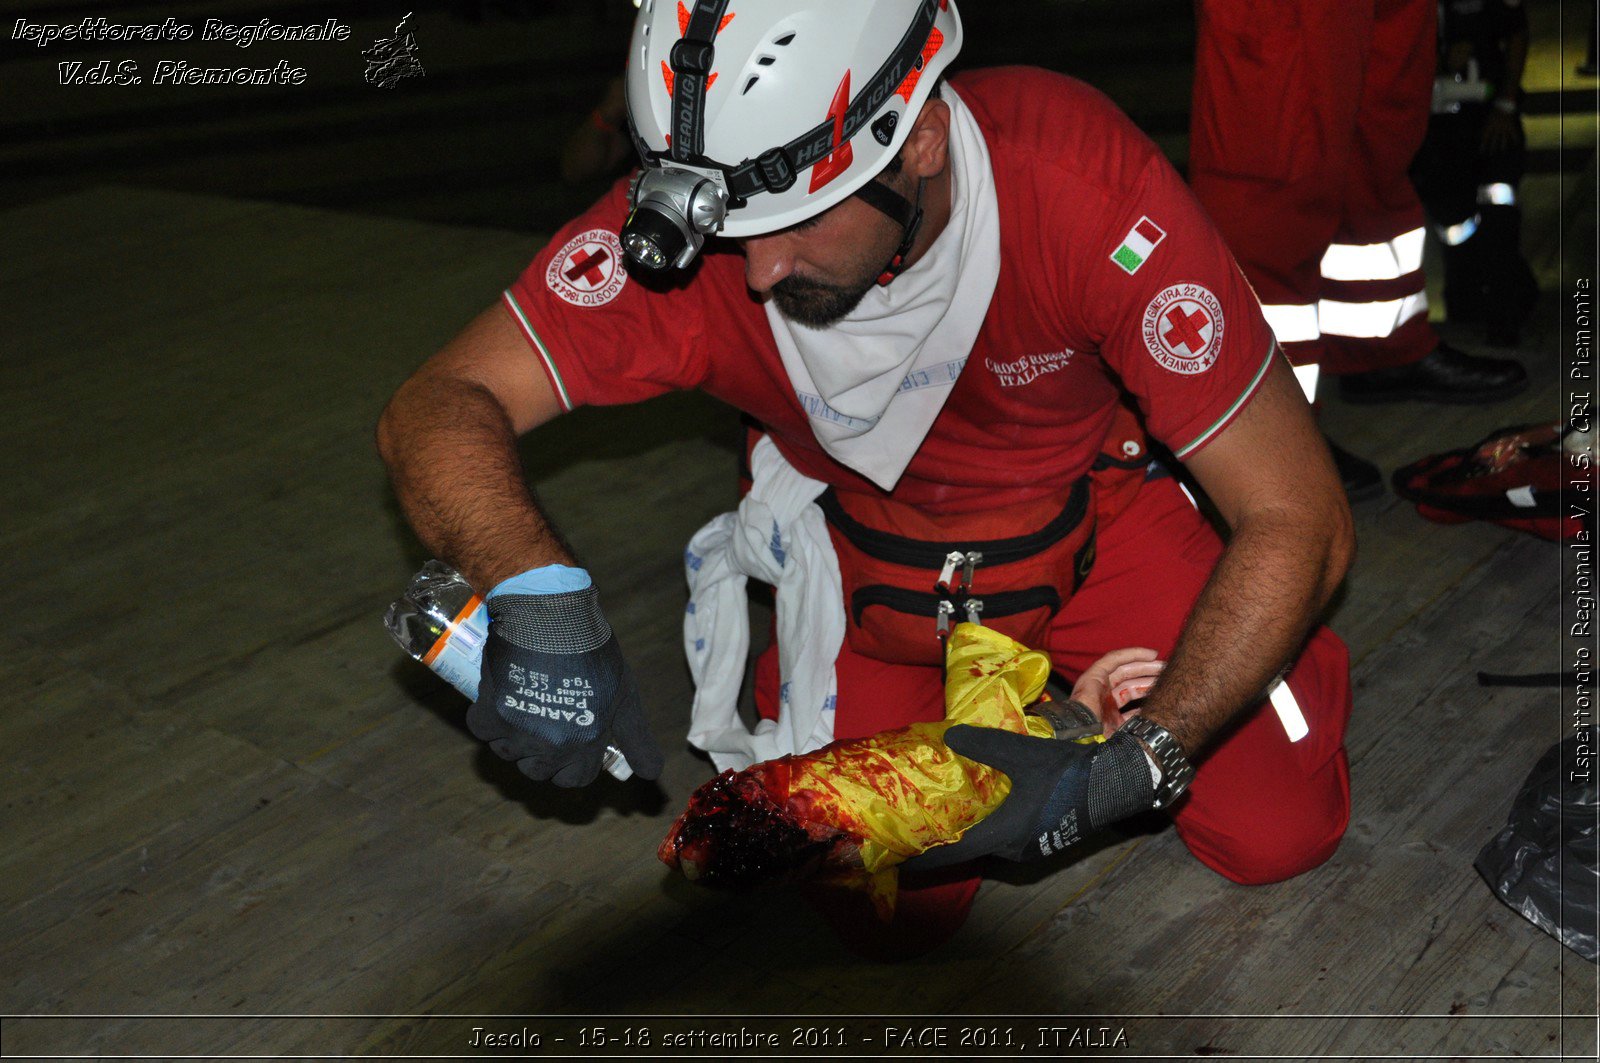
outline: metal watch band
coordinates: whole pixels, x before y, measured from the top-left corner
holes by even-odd
[[[1155,809],[1166,808],[1177,800],[1186,790],[1194,775],[1194,768],[1176,741],[1166,729],[1142,716],[1132,716],[1121,728],[1144,742],[1158,762],[1162,777],[1156,791]]]

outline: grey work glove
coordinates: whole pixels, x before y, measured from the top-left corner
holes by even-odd
[[[528,777],[566,787],[588,786],[599,774],[606,745],[614,745],[627,759],[635,774],[647,779],[658,778],[664,759],[640,706],[636,684],[591,587],[557,593],[492,593],[487,602],[490,624],[478,696],[466,715],[469,729],[497,755],[513,762]]]
[[[946,745],[961,756],[993,766],[1009,777],[1013,788],[998,808],[971,828],[955,843],[928,850],[901,865],[909,871],[933,870],[991,854],[1020,862],[1049,856],[1073,845],[1096,829],[1153,807],[1155,798],[1148,760],[1138,739],[1127,733],[1114,734],[1105,744],[1082,745],[1075,742],[1032,737],[992,728],[958,725],[945,732]]]

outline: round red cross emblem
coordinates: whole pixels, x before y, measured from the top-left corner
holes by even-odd
[[[622,247],[616,234],[607,230],[596,229],[579,234],[567,242],[551,259],[546,272],[547,287],[558,296],[573,305],[591,307],[608,303],[619,295],[629,278],[622,264]]]
[[[1158,364],[1173,372],[1189,375],[1205,372],[1215,362],[1223,340],[1224,324],[1220,303],[1210,290],[1200,285],[1187,283],[1170,286],[1158,293],[1147,306],[1142,323],[1143,338],[1148,351]]]

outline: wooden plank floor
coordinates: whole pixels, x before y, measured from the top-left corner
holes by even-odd
[[[499,290],[536,248],[530,236],[159,192],[104,187],[0,213],[1,448],[0,543],[16,617],[0,671],[6,812],[0,824],[0,1013],[122,1017],[8,1022],[6,1054],[456,1053],[472,1022],[382,1017],[427,1014],[1057,1014],[1142,1016],[1132,1051],[1316,1057],[1594,1054],[1593,1027],[1560,1020],[1592,1008],[1596,972],[1494,900],[1470,866],[1535,758],[1560,733],[1553,691],[1476,688],[1473,672],[1555,669],[1558,550],[1484,525],[1439,529],[1392,499],[1359,509],[1362,559],[1332,618],[1353,649],[1358,703],[1349,739],[1356,807],[1349,837],[1326,868],[1273,888],[1234,887],[1190,859],[1171,831],[1112,840],[1059,869],[1018,869],[985,886],[970,926],[931,956],[888,970],[853,959],[793,896],[729,898],[692,889],[654,861],[654,845],[708,766],[674,742],[660,787],[606,782],[585,793],[539,791],[481,748],[461,727],[462,700],[395,651],[378,623],[384,607],[422,558],[391,503],[369,436],[381,403],[406,372]],[[527,441],[545,498],[596,573],[661,735],[681,736],[689,691],[679,643],[681,543],[734,495],[732,412],[691,395],[632,411],[585,411]],[[1388,468],[1503,423],[1553,417],[1557,350],[1547,321],[1524,352],[1540,386],[1501,408],[1362,410],[1328,404],[1329,431]],[[133,1015],[224,1015],[186,1023]]]

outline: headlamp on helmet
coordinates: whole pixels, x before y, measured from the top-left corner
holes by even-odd
[[[628,122],[644,167],[633,185],[630,213],[620,236],[629,261],[650,271],[687,267],[712,233],[738,238],[777,232],[821,213],[871,182],[897,154],[938,77],[960,49],[962,30],[953,0],[642,0],[631,47],[627,81]],[[910,229],[914,207],[901,200],[885,212]]]
[[[699,252],[707,235],[721,230],[727,214],[729,196],[721,183],[720,174],[710,175],[686,167],[667,166],[642,170],[636,178],[631,193],[632,209],[621,231],[621,243],[630,260],[650,270],[686,267]]]

